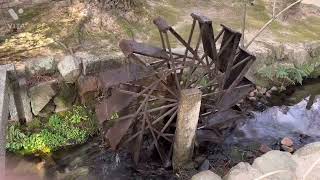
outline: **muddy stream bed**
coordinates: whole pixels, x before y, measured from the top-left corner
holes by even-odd
[[[306,144],[316,141],[320,141],[320,96],[316,97],[313,105],[309,111],[306,108],[310,94],[320,94],[320,79],[315,80],[307,80],[303,86],[290,87],[283,93],[274,94],[269,100],[265,110],[261,112],[257,111],[250,112],[250,116],[244,121],[240,122],[230,135],[228,136],[223,144],[207,144],[202,147],[198,147],[196,151],[196,161],[199,162],[199,168],[209,168],[223,176],[233,166],[242,161],[251,162],[257,157],[262,154],[259,150],[262,143],[273,149],[280,149],[279,143],[283,137],[291,137],[294,142],[294,148],[296,149]],[[12,179],[21,179],[22,177],[26,180],[31,179],[96,179],[102,180],[153,179],[176,179],[179,177],[169,169],[162,168],[161,164],[156,162],[156,157],[149,161],[142,162],[139,166],[135,166],[129,153],[124,151],[116,153],[104,148],[100,139],[96,137],[90,140],[85,144],[60,150],[54,153],[51,158],[45,160],[35,157],[19,157],[15,155],[9,154],[7,160],[7,171]],[[191,175],[197,171],[189,173]]]

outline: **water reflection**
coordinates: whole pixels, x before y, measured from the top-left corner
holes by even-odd
[[[272,107],[263,112],[254,112],[254,118],[249,119],[242,125],[238,129],[229,139],[231,141],[249,141],[251,140],[269,144],[278,139],[287,136],[293,137],[297,136],[320,137],[320,96],[315,101],[313,105],[310,110],[306,110],[308,99],[304,100],[297,104],[293,106],[278,106]]]
[[[307,82],[306,85],[288,88],[288,90],[282,93],[276,94],[270,101],[271,105],[277,105],[267,109],[263,112],[253,112],[254,116],[238,126],[238,127],[232,135],[228,137],[226,143],[246,143],[257,142],[267,144],[272,144],[286,136],[292,137],[296,143],[298,147],[307,143],[320,140],[320,87],[320,79],[316,79],[311,82]],[[309,102],[310,109],[308,111],[307,106],[311,96],[315,96],[312,106]]]

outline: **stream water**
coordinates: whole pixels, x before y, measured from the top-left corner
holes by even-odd
[[[255,141],[269,145],[284,137],[289,136],[294,140],[297,147],[299,147],[310,142],[320,140],[320,95],[320,84],[320,80],[318,79],[307,83],[303,86],[289,87],[288,90],[283,93],[274,95],[270,101],[271,107],[262,112],[253,112],[252,118],[247,119],[244,123],[240,124],[234,133],[227,139],[226,143],[243,143]],[[310,109],[306,109],[309,99],[311,94],[316,95],[314,102]]]
[[[306,107],[310,94],[320,94],[320,79],[309,81],[302,86],[292,87],[283,93],[275,94],[270,101],[270,107],[262,112],[252,112],[253,116],[242,123],[235,129],[222,145],[209,144],[204,153],[202,152],[210,162],[211,166],[218,174],[223,175],[233,166],[240,161],[245,161],[252,162],[253,159],[258,156],[257,150],[261,144],[265,144],[275,149],[280,145],[276,145],[283,137],[288,136],[292,138],[295,142],[295,148],[301,147],[305,144],[316,141],[320,141],[320,97],[318,96],[310,110],[307,110]],[[63,149],[57,152],[49,159],[43,160],[39,158],[21,158],[10,154],[7,159],[8,179],[23,179],[27,180],[42,179],[104,179],[108,180],[147,179],[164,179],[168,180],[177,178],[171,172],[164,169],[159,164],[152,162],[143,162],[141,166],[135,167],[128,152],[115,153],[102,147],[102,143],[98,138],[94,138],[84,145]]]

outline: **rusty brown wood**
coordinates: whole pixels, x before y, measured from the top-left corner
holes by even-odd
[[[204,65],[206,64],[202,61],[201,60],[198,55],[193,49],[190,45],[188,45],[186,41],[184,41],[182,37],[172,28],[170,28],[170,32],[175,36],[177,40],[183,44],[188,50],[189,51],[192,53],[195,58],[195,60],[200,62],[203,66]]]
[[[125,55],[128,56],[134,53],[151,57],[163,59],[169,59],[169,57],[166,52],[166,51],[161,48],[156,47],[146,44],[137,42],[133,40],[121,40],[119,44],[120,48]]]
[[[216,43],[224,32],[224,30],[222,29],[214,40],[215,44]]]
[[[176,110],[171,116],[165,125],[161,130],[161,131],[163,134],[166,129],[167,129],[174,119],[176,116],[178,111],[176,108]]]
[[[174,104],[170,104],[166,105],[151,109],[148,110],[148,113],[150,113],[158,111],[169,108],[174,107],[175,107],[179,104],[177,103],[172,103]]]
[[[159,17],[155,19],[154,19],[153,23],[154,21],[154,23],[158,28],[161,32],[166,32],[171,28],[163,18]]]
[[[190,47],[191,44],[193,35],[195,26],[196,25],[196,21],[194,19],[191,27],[191,30],[188,38],[188,42],[187,42]],[[183,61],[183,65],[185,65],[184,63],[185,63],[188,53],[189,52],[187,48],[186,48],[184,56]],[[180,75],[180,80],[183,73],[183,69],[182,68]]]
[[[227,121],[231,121],[236,119],[240,119],[246,116],[241,112],[235,110],[229,109],[228,110],[222,111],[220,111],[214,114],[212,114],[208,117],[206,118],[204,128],[213,128],[213,127],[218,125]]]
[[[241,33],[234,31],[227,27],[223,25],[222,25],[224,33],[221,44],[221,46],[220,50],[218,54],[219,60],[217,63],[218,63],[219,69],[220,71],[225,72],[226,70],[226,65],[224,64],[228,64],[228,61],[234,59],[229,57],[231,56],[234,56],[236,54],[236,50],[233,49],[235,43],[238,48],[240,41],[241,37]],[[229,43],[232,42],[234,43]]]
[[[159,30],[160,37],[163,50],[165,50],[166,52],[166,47],[164,39],[162,32],[162,31]]]
[[[110,128],[107,133],[107,136],[110,142],[111,147],[115,150],[120,142],[123,136],[125,135],[132,123],[134,117],[135,119],[144,106],[148,101],[149,96],[146,96],[145,98],[132,118],[127,118],[123,120],[119,120],[120,118],[118,120],[113,127]],[[151,95],[154,90],[156,86],[155,84],[150,90],[147,95]]]
[[[179,98],[179,94],[182,88],[196,87],[204,92],[202,104],[204,112],[200,117],[211,116],[221,117],[220,113],[225,110],[229,110],[255,86],[243,76],[254,61],[254,57],[242,49],[238,49],[241,34],[223,25],[222,29],[215,38],[212,21],[208,18],[199,14],[191,14],[193,20],[190,33],[186,42],[163,18],[158,18],[154,20],[154,24],[158,27],[162,44],[162,48],[155,47],[133,41],[124,41],[119,45],[126,56],[142,64],[146,67],[150,67],[152,74],[147,77],[154,78],[158,83],[156,88],[152,87],[139,94],[140,89],[148,85],[144,85],[140,87],[134,85],[129,85],[121,92],[137,97],[141,97],[145,100],[138,99],[140,105],[134,114],[127,116],[139,122],[138,129],[133,129],[132,135],[127,141],[136,139],[136,147],[141,148],[141,139],[143,139],[145,132],[151,134],[153,139],[150,148],[152,149],[155,147],[162,161],[165,162],[172,153],[164,154],[161,140],[163,139],[171,143],[173,136],[167,127],[174,127],[173,123],[177,113]],[[204,127],[198,131],[203,137],[200,141],[204,140],[209,141],[218,141],[222,134],[219,127],[213,126],[217,129],[207,129]],[[173,52],[169,39],[168,33],[172,34],[174,38],[186,48],[183,54]],[[191,46],[197,22],[199,25],[200,33],[195,42],[195,48]],[[151,62],[140,59],[138,55],[145,56],[161,60]],[[222,35],[221,47],[218,53],[216,43]],[[204,54],[199,55],[199,50],[201,42],[204,50]],[[208,79],[206,85],[201,85],[201,80],[205,78]],[[140,152],[136,152],[134,159],[137,160]],[[138,90],[131,90],[130,87],[138,88]],[[152,103],[154,107],[148,108]],[[148,82],[148,84],[152,84],[154,82]]]
[[[134,151],[134,161],[137,165],[138,164],[140,156],[140,151],[143,139],[144,131],[145,131],[146,117],[147,105],[146,105],[144,110],[141,126],[141,132],[138,136],[137,138],[136,147]]]
[[[183,83],[184,84],[184,88],[188,88],[190,84],[189,83],[188,84],[189,80],[193,74],[196,70],[196,69],[200,67],[200,62],[197,62],[197,64],[195,64],[192,66],[192,70],[188,73],[187,77]],[[202,61],[204,59],[206,55],[205,54],[201,57]]]
[[[120,90],[118,91],[126,94],[133,95],[135,97],[143,96],[147,96],[147,94],[142,94],[135,92],[124,90]],[[150,97],[157,98],[155,99],[162,100],[170,102],[177,102],[177,101],[176,99],[172,99],[159,96],[150,95]]]
[[[152,123],[153,125],[161,121],[162,119],[163,121],[163,117],[164,118],[173,112],[177,109],[177,106],[176,106],[172,108],[158,118],[154,121]]]
[[[236,55],[234,54],[229,56],[229,60],[227,62],[227,66],[224,76],[224,78],[221,85],[221,89],[223,89],[229,77],[232,70],[233,65],[235,60]],[[233,46],[231,51],[233,52],[237,52],[236,51],[238,47],[238,44],[235,42],[233,42]],[[236,39],[233,40],[236,41]]]
[[[229,92],[243,80],[243,78],[248,71],[251,66],[253,63],[255,59],[251,58],[251,59],[242,70],[240,74],[238,76],[232,83],[228,89]]]
[[[254,59],[254,56],[249,53],[241,48],[240,48],[239,52],[235,59],[235,64],[232,68],[232,71],[230,75],[226,81],[225,84],[224,88],[226,89],[227,88],[232,84],[249,62],[250,60]]]
[[[206,55],[207,54],[212,60],[212,61],[216,61],[217,59],[217,52],[214,37],[212,22],[210,19],[204,16],[198,14],[192,13],[191,15],[194,19],[198,20],[202,37],[203,48]]]
[[[155,146],[157,150],[159,155],[162,162],[165,162],[165,159],[163,154],[162,151],[159,146],[158,141],[153,130],[152,125],[148,117],[147,116],[147,120],[146,118],[148,125],[149,129],[150,129],[152,136],[155,142]]]
[[[204,142],[221,143],[223,140],[223,138],[216,133],[213,129],[201,129],[196,131],[197,138],[197,142],[202,143],[200,142]]]
[[[175,70],[175,65],[173,61],[174,61],[173,57],[170,43],[169,38],[167,32],[163,33],[165,34],[165,36],[169,52],[170,56],[170,60],[173,62],[171,64]],[[179,82],[178,76],[176,71],[174,71],[174,78],[176,85],[176,86],[179,92],[180,90],[181,92],[180,80]]]
[[[251,91],[254,90],[254,85],[252,84],[249,84],[245,85],[232,89],[232,91],[227,92],[224,94],[223,95],[221,99],[217,104],[218,104],[217,107],[219,110],[225,110],[230,108],[236,104],[237,103]]]

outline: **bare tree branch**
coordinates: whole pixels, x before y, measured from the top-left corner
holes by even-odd
[[[258,32],[245,47],[247,49],[254,41],[271,23],[278,18],[279,18],[279,16],[294,6],[302,2],[302,0],[297,0],[297,1],[291,4],[285,8],[276,15],[269,20]]]
[[[242,32],[241,43],[241,47],[244,48],[245,35],[246,23],[247,7],[247,2],[248,1],[244,0],[243,4],[244,8],[242,19]]]
[[[275,10],[276,12],[276,6],[277,0],[274,0],[273,5],[273,10],[272,17],[275,17],[275,12],[276,14]]]

